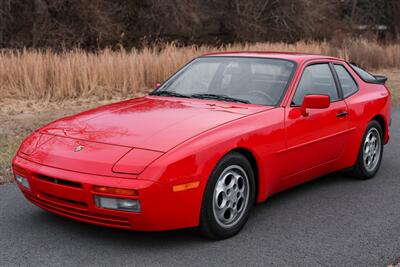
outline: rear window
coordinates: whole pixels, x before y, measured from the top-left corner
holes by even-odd
[[[360,76],[360,78],[366,82],[375,83],[377,83],[377,81],[375,77],[374,76],[363,69],[359,67],[354,64],[350,63],[351,68]]]

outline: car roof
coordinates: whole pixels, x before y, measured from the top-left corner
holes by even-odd
[[[289,52],[282,52],[260,51],[233,51],[231,52],[222,52],[208,53],[201,56],[206,57],[254,57],[254,58],[258,57],[284,59],[290,60],[294,61],[298,63],[305,61],[316,59],[327,59],[345,61],[339,58],[324,55],[307,53]]]

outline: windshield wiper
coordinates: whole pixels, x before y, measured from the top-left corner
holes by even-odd
[[[150,95],[159,96],[168,96],[177,97],[190,98],[190,96],[182,94],[172,91],[157,91],[150,93]]]
[[[191,98],[207,99],[220,100],[230,102],[238,102],[243,103],[250,104],[251,102],[247,100],[236,98],[225,95],[221,95],[204,93],[202,94],[194,94],[189,97],[193,97]]]
[[[182,94],[172,91],[156,91],[151,93],[150,94],[150,95],[161,96],[168,96],[177,97],[190,98],[207,99],[220,100],[230,102],[237,102],[249,104],[252,102],[246,100],[232,97],[225,95],[221,95],[204,93],[200,94],[186,95]]]

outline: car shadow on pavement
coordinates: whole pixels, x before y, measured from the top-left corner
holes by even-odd
[[[203,239],[196,231],[196,229],[184,229],[156,232],[146,232],[134,231],[98,226],[73,220],[42,210],[37,210],[34,215],[36,217],[30,220],[38,220],[54,229],[51,231],[58,231],[71,232],[85,237],[86,238],[93,239],[99,241],[119,241],[130,244],[135,243],[142,246],[150,245],[153,247],[158,245],[165,245],[165,241],[168,240],[169,244],[184,242],[185,243],[192,241],[200,241]],[[162,239],[164,243],[159,243]]]
[[[135,246],[156,248],[158,247],[186,245],[194,243],[198,243],[209,242],[209,240],[201,236],[196,229],[187,229],[157,232],[141,232],[109,228],[83,223],[65,218],[39,209],[30,215],[29,221],[34,221],[49,228],[47,232],[60,232],[72,234],[80,238],[91,239],[98,242],[109,241],[113,244]],[[248,224],[236,238],[241,235],[246,235],[247,228],[254,228],[256,232],[259,223],[266,224],[273,224],[270,218],[281,211],[278,211],[299,198],[307,198],[306,195],[317,190],[327,190],[332,186],[337,186],[338,184],[359,182],[340,173],[336,173],[325,176],[272,196],[264,203],[255,206],[249,220]]]

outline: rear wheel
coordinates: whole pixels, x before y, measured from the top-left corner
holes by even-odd
[[[239,153],[234,152],[225,156],[215,167],[210,177],[205,190],[202,207],[200,223],[200,228],[203,235],[213,239],[222,239],[230,237],[239,232],[246,222],[248,218],[250,210],[255,200],[255,192],[254,173],[250,164],[246,157]]]
[[[382,129],[380,125],[377,121],[373,120],[374,121],[369,122],[368,126],[364,135],[360,146],[359,153],[356,164],[352,171],[353,176],[362,179],[369,179],[374,177],[378,170],[379,170],[383,153],[383,136]]]

